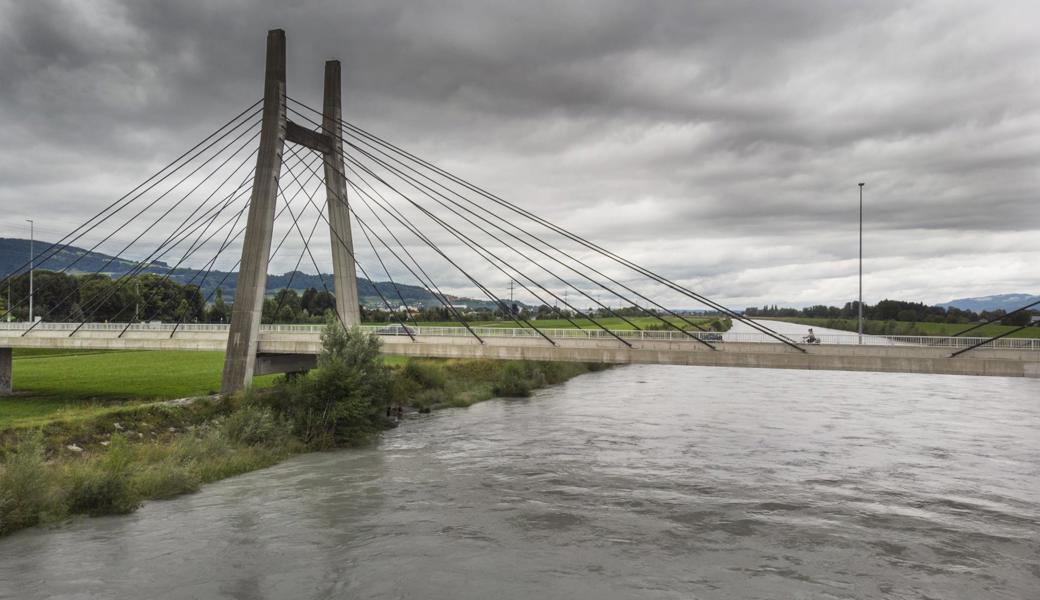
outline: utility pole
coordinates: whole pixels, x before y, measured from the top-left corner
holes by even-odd
[[[514,280],[510,279],[510,291],[509,295],[511,305],[514,301]]]
[[[859,291],[858,314],[858,337],[859,344],[862,344],[863,328],[863,190],[865,183],[860,181],[859,185]]]
[[[34,259],[34,221],[30,218],[25,220],[30,223],[30,250],[29,273],[29,322],[34,323],[33,300],[34,294],[33,275],[34,267],[33,263]]]

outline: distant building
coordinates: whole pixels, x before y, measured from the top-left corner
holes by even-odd
[[[1030,321],[1030,325],[1035,325],[1040,324],[1040,315],[1032,315]]]

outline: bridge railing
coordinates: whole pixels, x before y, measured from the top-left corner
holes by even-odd
[[[127,328],[128,323],[87,323],[83,324],[74,322],[45,322],[41,321],[32,328],[32,332],[41,331],[71,331],[87,332],[91,331],[108,332],[122,332],[126,327],[128,331],[164,332],[172,332],[175,328],[179,331],[226,332],[229,328],[228,324],[188,323],[178,325],[174,323],[156,322],[133,323]],[[30,328],[30,323],[22,322],[0,322],[0,332],[24,332]]]
[[[196,323],[180,324],[156,322],[135,323],[127,327],[127,323],[89,323],[39,322],[29,334],[41,332],[111,333],[115,336],[124,330],[137,333],[170,333],[174,332],[225,334],[230,327],[226,324],[204,324]],[[893,336],[824,333],[817,335],[823,345],[907,346],[960,349],[972,346],[988,339],[979,337]],[[652,331],[640,330],[615,330],[609,333],[600,329],[570,329],[542,329],[543,334],[553,339],[566,340],[582,339],[612,341],[619,337],[629,342],[650,341],[694,342],[686,333],[673,330]],[[424,337],[470,337],[470,331],[463,327],[430,326],[406,327],[399,325],[367,325],[360,327],[363,331],[382,336],[405,336],[409,334]],[[775,338],[756,332],[697,332],[690,334],[713,344],[738,343],[778,343]],[[474,333],[484,338],[542,338],[537,332],[529,328],[472,327]],[[1008,337],[992,341],[986,345],[986,349],[1031,350],[1040,351],[1040,338],[1014,338]],[[324,325],[316,324],[271,324],[260,327],[265,332],[292,334],[319,334]],[[27,322],[0,322],[0,337],[20,336],[31,328]],[[793,342],[802,343],[802,336],[789,336]]]

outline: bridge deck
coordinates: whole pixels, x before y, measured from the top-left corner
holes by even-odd
[[[557,342],[554,346],[530,330],[501,328],[483,328],[476,331],[484,340],[483,345],[459,327],[425,327],[412,329],[417,338],[413,342],[399,326],[363,328],[382,337],[386,354],[429,357],[515,359],[593,362],[616,364],[637,363],[772,368],[931,373],[1020,377],[1040,377],[1040,339],[1006,339],[951,359],[952,352],[981,340],[970,338],[868,336],[844,335],[823,335],[823,344],[802,346],[804,353],[761,334],[724,333],[721,340],[711,341],[716,351],[676,331],[616,331],[631,347],[601,331],[566,329],[544,331]],[[173,324],[136,324],[120,336],[125,324],[87,324],[73,334],[76,324],[44,322],[26,334],[27,323],[0,323],[0,348],[46,348],[224,351],[227,339],[227,325],[204,324],[182,325],[174,330]],[[320,325],[272,325],[262,327],[258,351],[263,354],[294,355],[317,355],[320,351]]]

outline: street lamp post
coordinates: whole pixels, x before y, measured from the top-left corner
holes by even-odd
[[[30,218],[25,220],[30,223],[30,241],[29,282],[29,322],[32,323],[34,318],[33,309],[33,298],[34,294],[33,283],[33,275],[34,267],[33,263],[34,257],[34,221]]]
[[[860,181],[859,185],[859,291],[858,314],[858,337],[859,344],[862,344],[863,326],[863,190],[865,183]]]

